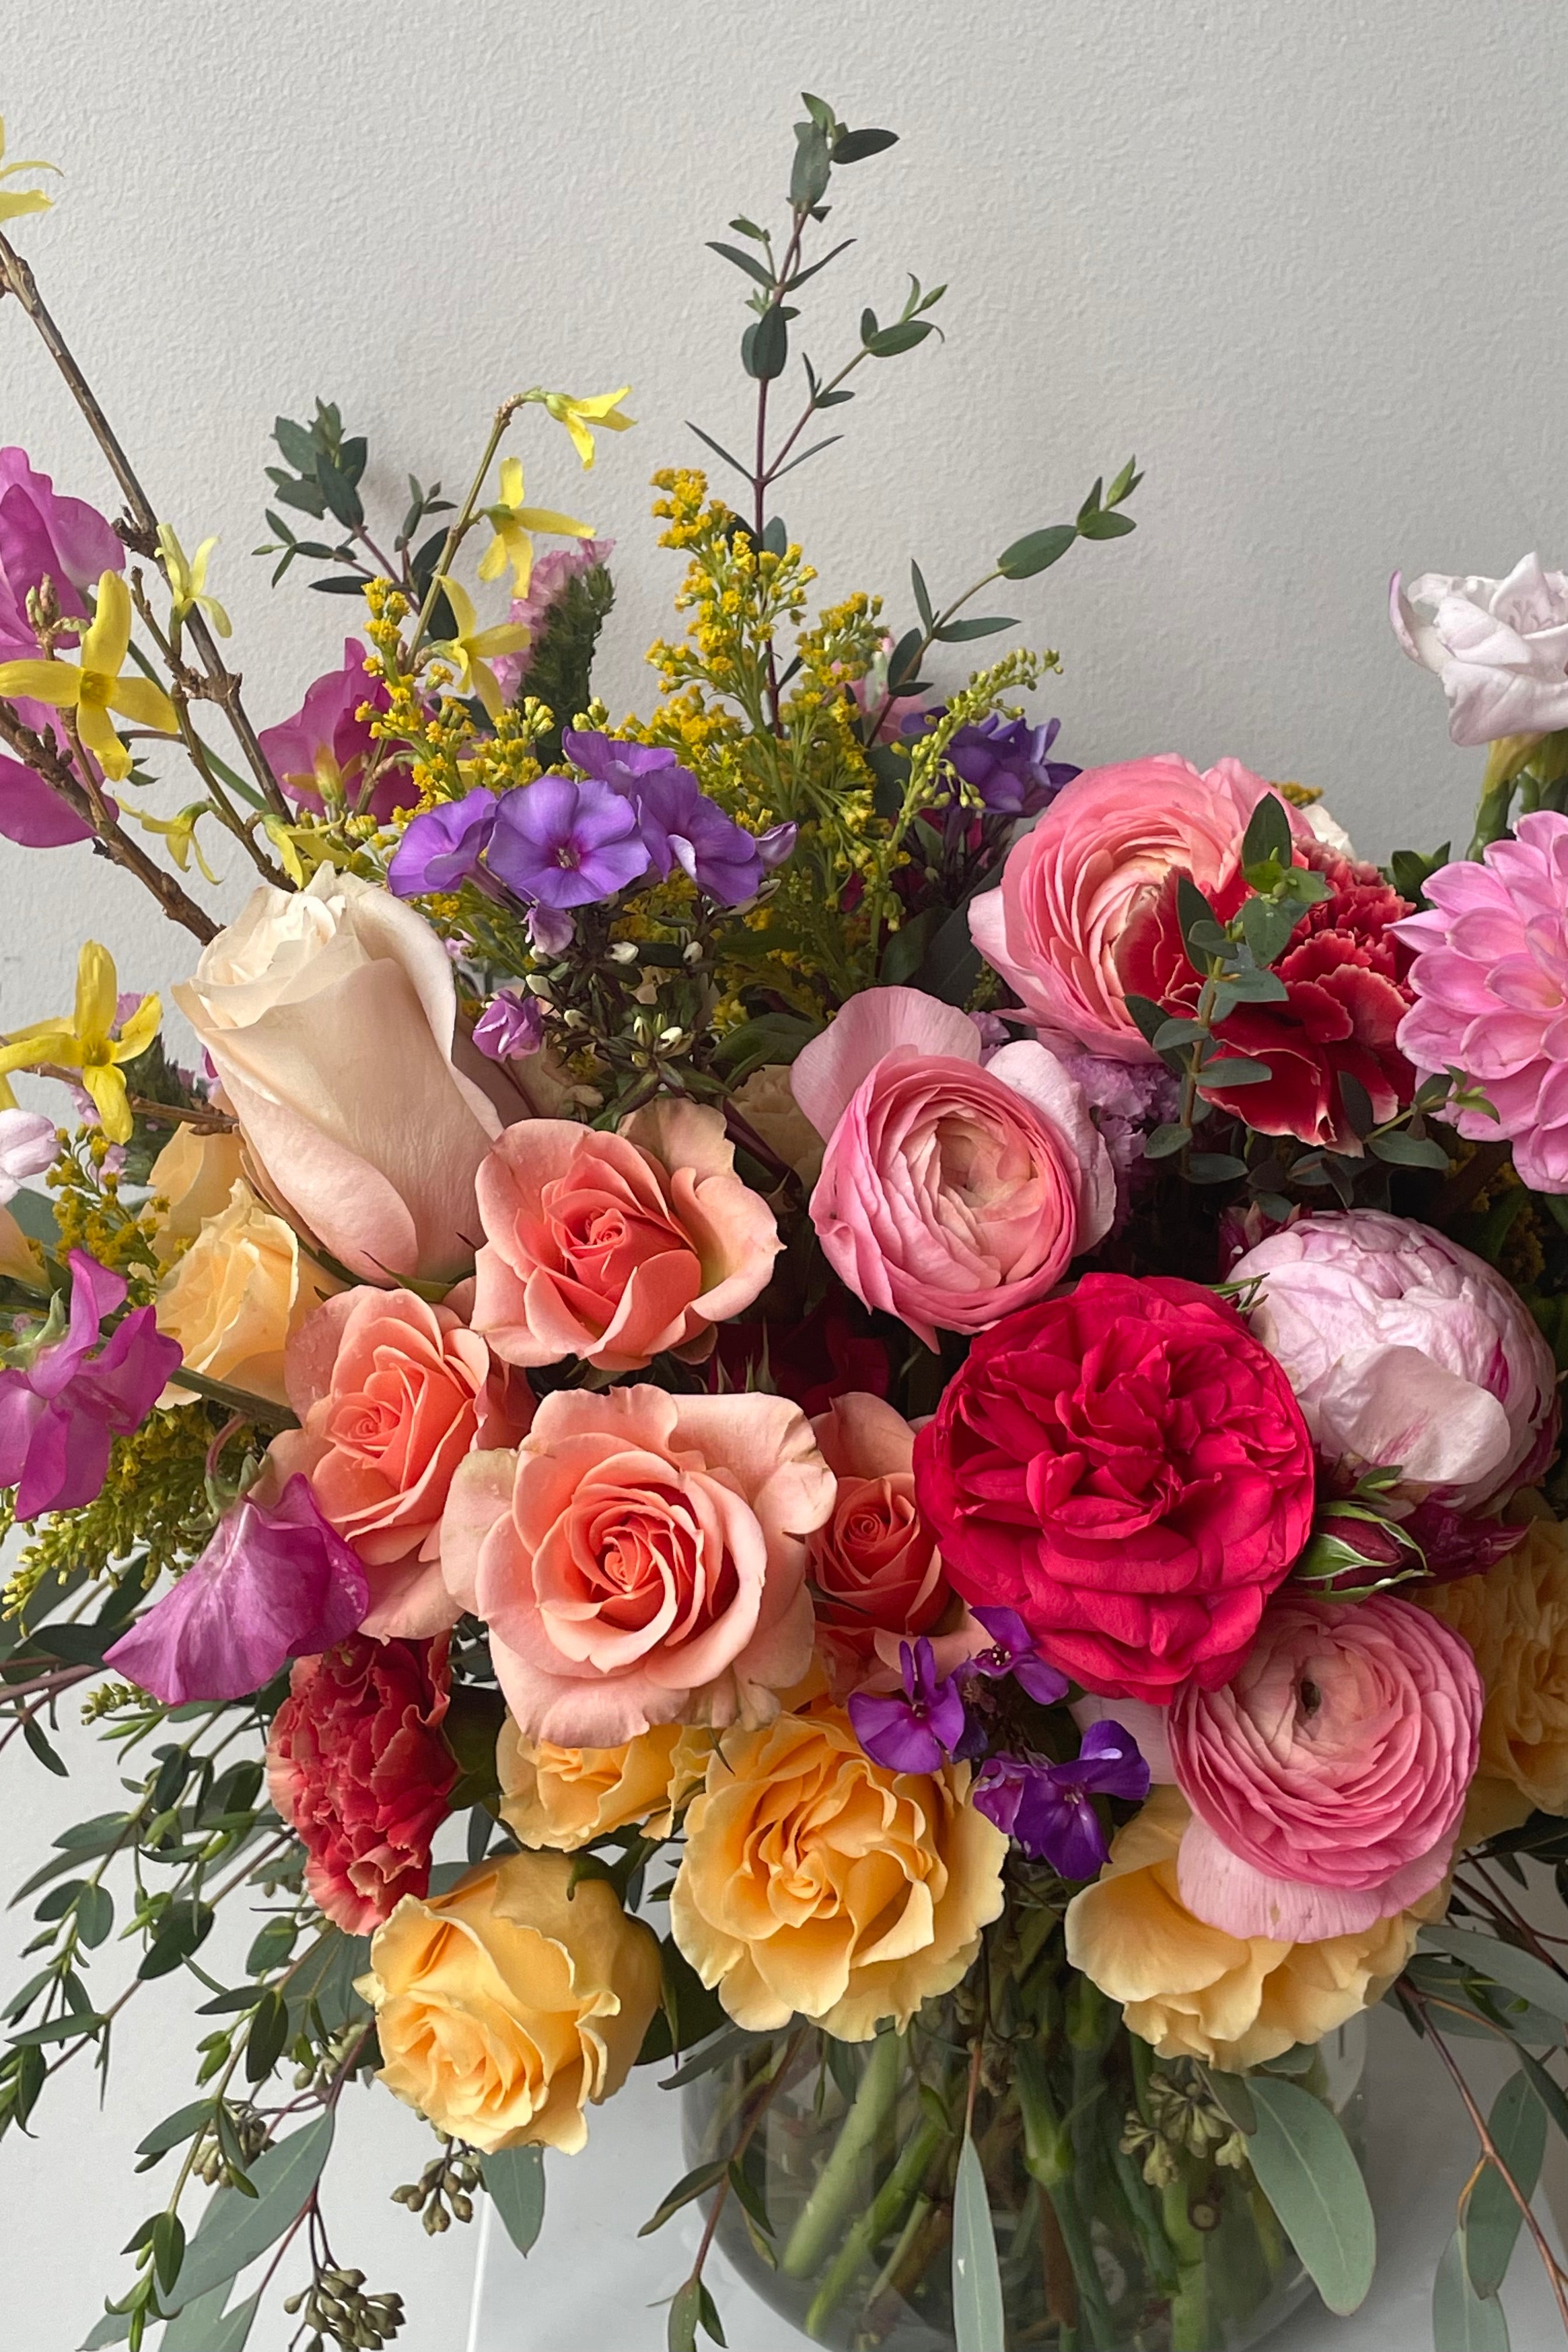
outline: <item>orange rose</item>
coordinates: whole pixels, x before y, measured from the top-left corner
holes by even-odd
[[[871,1394],[848,1391],[811,1423],[818,1445],[837,1481],[834,1515],[808,1541],[808,1572],[816,1606],[818,1648],[837,1686],[849,1687],[879,1663],[877,1633],[887,1634],[896,1667],[898,1640],[931,1631],[951,1599],[933,1536],[917,1507],[912,1467],[914,1432],[896,1409]]]

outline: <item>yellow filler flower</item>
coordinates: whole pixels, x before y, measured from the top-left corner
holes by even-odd
[[[35,700],[75,711],[82,743],[97,758],[110,781],[121,782],[131,772],[132,755],[116,732],[109,712],[114,709],[139,725],[167,733],[178,732],[178,720],[171,699],[154,681],[140,677],[120,677],[129,649],[132,620],[131,595],[121,574],[106,570],[100,579],[94,620],[79,646],[79,660],[26,659],[0,664],[0,696]]]
[[[519,599],[527,596],[533,562],[532,531],[586,540],[594,537],[594,527],[556,511],[523,505],[524,476],[521,463],[513,456],[503,460],[500,471],[500,501],[482,509],[495,532],[478,566],[479,578],[488,582],[499,577],[510,561],[513,572],[512,594]]]
[[[584,398],[556,393],[544,394],[543,403],[548,414],[567,429],[585,471],[594,466],[595,451],[590,425],[618,432],[629,429],[637,421],[617,412],[619,403],[630,394],[630,385],[624,385],[614,393]]]
[[[7,190],[0,186],[0,222],[21,215],[50,208],[54,200],[42,191]],[[46,162],[36,160],[25,160],[7,164],[0,163],[0,183],[20,173],[44,171],[58,173],[58,167]],[[5,122],[0,119],[0,159],[5,156]]]
[[[457,625],[455,636],[432,647],[433,652],[454,664],[453,692],[461,697],[477,696],[493,723],[499,720],[506,702],[500,684],[489,664],[493,656],[522,650],[530,642],[531,632],[520,624],[505,623],[479,630],[477,613],[465,590],[447,574],[438,576]]]
[[[157,538],[171,595],[173,618],[182,621],[194,606],[205,610],[219,637],[227,638],[231,634],[231,622],[223,605],[205,590],[207,562],[218,541],[212,536],[201,541],[193,558],[187,558],[172,527],[164,522],[158,527]]]
[[[161,1023],[161,1003],[157,994],[144,996],[114,1038],[118,996],[116,968],[108,949],[90,940],[80,950],[73,1016],[44,1021],[6,1039],[0,1046],[0,1097],[9,1108],[15,1099],[5,1080],[10,1072],[47,1063],[80,1072],[81,1083],[97,1108],[105,1133],[115,1144],[129,1141],[132,1132],[132,1114],[121,1066],[137,1058],[152,1043]]]

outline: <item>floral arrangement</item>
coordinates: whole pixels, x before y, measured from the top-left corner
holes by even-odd
[[[938,331],[921,283],[833,369],[799,349],[805,289],[846,250],[826,223],[837,175],[893,143],[807,97],[781,232],[740,217],[712,251],[747,280],[748,462],[699,431],[739,505],[685,467],[655,477],[684,634],[652,648],[656,707],[615,721],[590,677],[613,581],[597,526],[529,500],[510,434],[537,417],[590,469],[628,394],[506,398],[460,501],[414,478],[400,517],[336,407],[278,424],[265,553],[359,606],[355,631],[289,719],[256,726],[208,575],[143,488],[17,249],[0,235],[0,312],[37,331],[96,434],[124,508],[115,520],[0,451],[0,832],[41,853],[83,840],[141,881],[195,943],[174,1000],[200,1048],[188,1068],[101,944],[83,946],[74,1007],[0,1044],[0,1485],[17,1538],[5,1604],[0,1714],[46,1770],[68,1702],[124,1759],[124,1807],[68,1831],[23,1890],[38,1923],[0,2061],[0,2128],[38,2128],[52,2075],[89,2050],[107,2072],[121,2009],[159,1977],[200,1994],[193,2100],[141,2141],[171,2176],[88,2343],[237,2351],[291,2249],[300,2346],[381,2347],[402,2311],[333,2252],[327,2165],[341,2097],[374,2080],[429,2120],[436,2152],[397,2198],[438,2231],[486,2196],[525,2252],[542,2222],[545,2149],[574,2155],[636,2064],[670,2064],[696,2161],[647,2224],[705,2200],[701,2251],[668,2307],[671,2352],[724,2336],[703,2263],[716,2237],[818,2341],[876,2345],[910,2315],[963,2352],[1250,2341],[1310,2276],[1341,2312],[1365,2294],[1374,2252],[1345,2029],[1386,1997],[1448,2067],[1479,2141],[1434,2297],[1437,2343],[1507,2341],[1497,2289],[1522,2231],[1568,2319],[1568,2283],[1530,2209],[1548,2128],[1567,2132],[1565,1941],[1530,1924],[1523,1857],[1568,1858],[1568,1540],[1557,1385],[1568,1346],[1568,578],[1527,560],[1509,580],[1394,579],[1398,642],[1442,678],[1456,741],[1489,746],[1475,845],[1365,863],[1309,789],[1166,755],[1079,771],[1019,704],[1058,658],[1016,649],[938,695],[927,662],[1016,624],[972,604],[1131,529],[1131,464],[945,603],[914,564],[906,628],[865,593],[814,612],[812,571],[773,508],[825,413]],[[1449,2044],[1500,2040],[1517,2066],[1484,2116]],[[254,887],[226,924],[190,894],[218,860]],[[0,219],[42,210],[32,165],[7,165]],[[237,1908],[251,1917],[243,1961],[213,1929]]]

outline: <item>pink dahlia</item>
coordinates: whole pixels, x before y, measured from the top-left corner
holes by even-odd
[[[1430,908],[1394,927],[1415,952],[1409,977],[1415,1002],[1398,1030],[1399,1047],[1423,1075],[1458,1068],[1481,1087],[1497,1114],[1467,1109],[1456,1118],[1461,1134],[1475,1139],[1507,1138],[1521,1181],[1541,1192],[1568,1193],[1568,816],[1542,810],[1521,817],[1514,838],[1491,843],[1480,862],[1457,861],[1439,869],[1426,885]]]

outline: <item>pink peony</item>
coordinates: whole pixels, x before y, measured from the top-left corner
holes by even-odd
[[[1425,887],[1432,906],[1398,925],[1399,935],[1416,951],[1409,977],[1416,1001],[1399,1029],[1399,1046],[1422,1075],[1458,1068],[1479,1086],[1498,1116],[1472,1108],[1457,1115],[1458,1131],[1472,1139],[1509,1139],[1519,1176],[1531,1188],[1549,1193],[1568,1193],[1568,815],[1540,810],[1519,818],[1514,837],[1490,843],[1480,862],[1456,861],[1435,872]]]
[[[1173,1699],[1167,1727],[1176,1781],[1194,1811],[1177,1858],[1180,1896],[1196,1916],[1235,1937],[1310,1942],[1361,1931],[1419,1901],[1445,1877],[1477,1761],[1484,1693],[1471,1652],[1442,1622],[1396,1597],[1384,1593],[1353,1604],[1277,1596],[1263,1618],[1250,1653],[1231,1682],[1214,1691],[1189,1683]]]
[[[810,1664],[813,1612],[805,1582],[806,1540],[832,1512],[837,1486],[798,1406],[761,1393],[701,1398],[638,1384],[598,1393],[558,1390],[542,1403],[530,1433],[517,1453],[474,1453],[458,1469],[441,1533],[442,1570],[456,1601],[489,1623],[494,1669],[511,1712],[526,1736],[566,1746],[616,1747],[660,1722],[763,1720]]]
[[[894,1408],[877,1396],[852,1391],[839,1396],[811,1423],[817,1444],[837,1483],[832,1516],[808,1540],[808,1574],[816,1604],[817,1649],[833,1679],[847,1687],[861,1679],[889,1648],[896,1672],[900,1637],[911,1640],[931,1630],[952,1600],[932,1533],[920,1513],[913,1486],[914,1430]]]
[[[827,1143],[810,1212],[830,1265],[868,1306],[894,1313],[933,1349],[939,1329],[973,1333],[1043,1297],[1060,1281],[1073,1257],[1105,1234],[1115,1213],[1115,1172],[1082,1093],[1055,1055],[1033,1042],[1005,1045],[982,1068],[980,1032],[967,1015],[915,990],[897,987],[868,990],[849,1000],[829,1028],[803,1049],[791,1073],[795,1099]]]
[[[305,1885],[324,1916],[349,1935],[367,1934],[388,1916],[404,1895],[422,1898],[428,1889],[431,1840],[446,1813],[459,1767],[439,1729],[450,1698],[446,1641],[375,1641],[355,1633],[331,1650],[295,1664],[289,1694],[274,1718],[267,1751],[268,1792],[281,1819],[294,1828],[306,1849]]]
[[[458,1613],[439,1574],[439,1527],[453,1474],[468,1451],[516,1444],[531,1420],[532,1399],[524,1379],[510,1380],[483,1340],[447,1307],[429,1305],[409,1291],[362,1287],[332,1297],[310,1317],[288,1345],[285,1376],[289,1400],[302,1425],[274,1439],[268,1456],[279,1479],[304,1474],[325,1519],[351,1546],[367,1569],[371,1599],[363,1629],[377,1637],[429,1635],[451,1624]]]
[[[1289,1377],[1321,1455],[1353,1475],[1371,1465],[1402,1470],[1392,1499],[1408,1508],[1427,1501],[1469,1512],[1497,1504],[1543,1472],[1555,1440],[1559,1418],[1554,1360],[1532,1318],[1509,1285],[1481,1260],[1430,1228],[1375,1210],[1305,1217],[1249,1250],[1231,1269],[1231,1283],[1259,1285],[1248,1322]]]
[[[302,706],[296,715],[262,731],[258,741],[283,790],[302,807],[320,814],[327,796],[341,797],[350,813],[358,812],[363,778],[379,748],[369,722],[357,715],[363,707],[384,712],[389,705],[385,684],[365,672],[365,648],[352,636],[344,639],[342,667],[317,678],[307,690]],[[389,750],[380,759],[366,813],[384,824],[399,805],[410,805],[415,797],[403,753]]]
[[[1181,976],[1167,947],[1158,971],[1138,955],[1141,940],[1174,900],[1176,874],[1185,871],[1215,902],[1239,891],[1238,852],[1250,814],[1268,786],[1232,758],[1202,773],[1174,755],[1162,755],[1084,772],[1061,790],[1037,824],[1009,852],[999,887],[972,901],[969,919],[975,946],[1017,993],[1027,1015],[1052,1043],[1126,1061],[1152,1062],[1156,1057],[1126,1007],[1125,988],[1163,999],[1166,982]],[[1292,832],[1306,845],[1313,831],[1300,812],[1286,808]],[[1136,981],[1128,972],[1134,957],[1141,966]],[[1174,956],[1186,967],[1177,937]]]
[[[712,1349],[712,1327],[751,1304],[767,1285],[780,1244],[773,1212],[733,1173],[733,1153],[719,1110],[667,1096],[630,1115],[611,1136],[558,1118],[529,1120],[506,1129],[479,1172],[479,1208],[487,1241],[479,1255],[473,1321],[500,1357],[515,1365],[543,1365],[574,1354],[608,1373],[639,1370],[667,1349],[699,1361]]]

